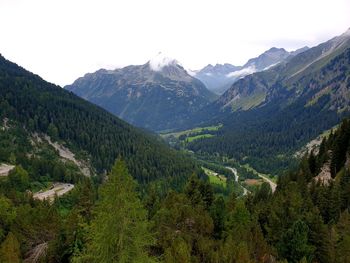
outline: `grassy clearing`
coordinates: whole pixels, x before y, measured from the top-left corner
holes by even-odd
[[[262,91],[261,92],[257,92],[247,97],[243,97],[235,101],[232,105],[232,111],[236,111],[240,109],[244,110],[248,110],[257,106],[264,102],[266,98],[266,93]]]
[[[225,180],[223,180],[217,176],[209,175],[208,174],[209,178],[209,182],[212,184],[215,184],[223,186],[225,189],[227,185]]]
[[[219,124],[215,126],[199,127],[197,127],[192,129],[176,132],[167,133],[163,133],[159,134],[163,137],[166,137],[173,136],[176,138],[180,137],[182,135],[197,134],[202,132],[206,130],[211,131],[216,131],[223,127],[223,125],[221,124]]]
[[[202,168],[206,174],[207,174],[209,178],[209,182],[212,184],[216,184],[224,187],[225,189],[227,185],[226,182],[226,177],[225,177],[222,175],[220,175],[213,171],[204,167],[202,167]]]
[[[191,136],[193,137],[188,137],[186,138],[186,142],[191,142],[198,139],[207,138],[214,137],[214,135],[210,134],[200,134],[202,135]]]

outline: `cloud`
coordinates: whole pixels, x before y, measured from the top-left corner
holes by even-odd
[[[229,73],[225,76],[228,78],[238,78],[243,77],[245,76],[256,72],[256,70],[255,66],[249,66],[251,67],[247,67],[240,70]]]
[[[156,56],[149,61],[149,64],[152,70],[155,71],[160,71],[166,66],[179,64],[178,63],[176,60],[166,56],[163,53],[159,52]]]
[[[277,63],[272,64],[266,67],[261,71],[263,71],[267,70],[279,64],[281,62],[277,62]]]

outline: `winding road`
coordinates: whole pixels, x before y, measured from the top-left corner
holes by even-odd
[[[234,175],[235,179],[235,180],[238,184],[239,182],[238,183],[239,178],[238,174],[237,169],[230,167],[226,166],[226,168],[230,170]],[[243,189],[243,196],[247,195],[247,194],[251,192],[248,190],[240,184],[240,185]]]
[[[44,192],[40,191],[34,194],[32,198],[42,200],[47,199],[51,202],[54,200],[55,196],[61,196],[70,191],[74,188],[74,185],[72,184],[60,183],[56,183],[53,188]]]
[[[258,176],[268,183],[269,183],[273,193],[274,192],[275,192],[277,185],[276,183],[275,183],[270,179],[265,176],[261,175],[262,174],[257,173],[257,177]]]
[[[265,182],[269,183],[269,184],[271,188],[272,192],[275,192],[277,185],[277,184],[272,181],[272,180],[265,176],[257,172],[256,175],[263,179]],[[231,167],[226,166],[226,168],[230,170],[234,175],[235,177],[235,181],[238,182],[239,177],[236,169]],[[244,195],[246,195],[249,191],[241,185],[244,190]]]

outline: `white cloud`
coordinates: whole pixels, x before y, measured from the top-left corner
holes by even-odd
[[[174,59],[166,56],[162,53],[160,51],[156,56],[149,61],[150,68],[155,71],[161,71],[163,67],[171,65],[176,65],[177,63],[178,62]]]
[[[263,71],[267,70],[279,64],[281,62],[277,62],[277,63],[272,64],[264,68]]]
[[[195,77],[195,76],[198,72],[198,70],[193,70],[186,68],[185,69],[189,75]]]
[[[256,70],[255,66],[249,66],[251,67],[247,67],[240,70],[229,73],[225,76],[228,78],[238,78],[243,77],[256,72]]]

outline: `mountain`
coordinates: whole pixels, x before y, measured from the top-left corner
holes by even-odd
[[[190,144],[190,150],[228,155],[246,163],[252,164],[260,171],[277,174],[282,167],[286,168],[292,161],[292,156],[296,150],[325,131],[333,127],[344,117],[350,114],[350,29],[343,34],[317,46],[289,58],[270,69],[252,74],[237,81],[215,102],[202,111],[193,119],[214,123],[222,123],[224,127],[210,138],[195,141]]]
[[[176,61],[160,54],[144,65],[130,66],[121,69],[111,70],[102,69],[78,79],[71,85],[66,86],[65,89],[73,92],[79,96],[102,107],[132,124],[155,131],[170,129],[175,127],[179,127],[188,120],[189,115],[205,106],[215,98],[214,94],[207,90],[203,83],[189,75],[183,67],[179,65]]]
[[[247,63],[242,67],[245,68],[251,68],[256,71],[261,71],[270,67],[282,61],[287,58],[290,54],[290,53],[285,50],[286,49],[273,47],[272,48],[266,51],[262,54],[255,58],[249,59]]]
[[[335,103],[340,97],[345,96],[340,102],[342,108],[347,108],[349,101],[347,98],[348,89],[344,86],[343,79],[334,79],[334,76],[346,76],[347,68],[341,64],[348,64],[346,51],[350,46],[350,29],[343,34],[317,46],[294,56],[274,67],[263,72],[251,75],[234,83],[230,89],[225,92],[220,98],[217,103],[224,107],[230,106],[233,110],[245,110],[266,104],[282,97],[287,97],[284,93],[288,93],[288,97],[286,103],[290,103],[301,97],[312,95],[307,102],[309,106],[323,96],[330,94],[331,98],[330,107],[335,107]],[[338,85],[343,84],[340,89]],[[338,56],[336,60],[333,59]]]
[[[202,69],[195,73],[194,76],[195,77],[200,80],[205,84],[208,89],[217,94],[220,94],[224,92],[220,88],[223,87],[228,84],[227,83],[231,81],[228,77],[227,75],[233,72],[240,70],[243,67],[239,66],[235,66],[227,63],[223,64],[217,64],[214,66],[210,64],[206,66]]]
[[[265,70],[276,65],[281,62],[298,54],[307,50],[309,48],[305,47],[291,52],[289,52],[282,48],[273,47],[255,58],[250,59],[242,66],[234,66],[230,64],[218,64],[214,66],[208,65],[193,75],[200,80],[206,85],[208,89],[218,94],[223,94],[234,82],[243,77],[250,74],[261,71]]]
[[[49,135],[53,141],[72,151],[76,156],[84,157],[99,174],[111,168],[116,158],[121,157],[126,161],[134,178],[143,183],[157,180],[162,182],[166,185],[172,184],[179,185],[196,169],[196,165],[190,160],[170,149],[155,136],[151,134],[147,134],[135,128],[104,110],[80,98],[72,93],[45,81],[38,76],[31,73],[0,56],[0,117],[1,123],[12,123],[15,134],[23,134],[14,138],[9,144],[10,146],[23,141],[33,141],[38,135],[42,138]],[[2,147],[0,151],[0,162],[13,162],[13,154],[17,155],[17,164],[28,165],[31,161],[30,156],[35,156],[31,151],[27,152],[19,146],[18,149],[4,152]],[[3,137],[8,141],[6,133]]]

